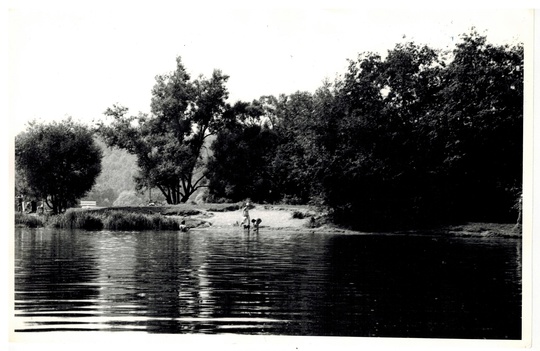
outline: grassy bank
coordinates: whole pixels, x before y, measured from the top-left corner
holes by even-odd
[[[230,227],[241,220],[241,203],[232,204],[226,203],[224,204],[186,204],[159,206],[112,207],[83,209],[70,209],[62,214],[56,215],[16,214],[16,225],[28,227],[44,227],[95,230],[125,230],[129,231],[138,230],[179,230],[181,221],[184,220],[187,228],[203,228],[212,226],[219,227]],[[264,221],[263,226],[275,228],[304,227],[303,223],[312,216],[312,212],[306,206],[296,207],[265,205],[255,205],[251,216],[262,217]],[[305,223],[305,227],[314,228],[313,221]]]
[[[15,217],[15,225],[24,226],[33,228],[38,227],[48,227],[70,229],[100,230],[104,229],[111,230],[180,230],[180,219],[176,217],[171,217],[163,215],[159,213],[146,213],[133,211],[126,209],[111,209],[107,211],[97,211],[77,209],[69,209],[65,213],[57,215],[43,216],[17,213]]]

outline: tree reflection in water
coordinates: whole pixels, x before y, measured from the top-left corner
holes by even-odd
[[[297,232],[262,232],[257,235],[236,231],[148,232],[99,232],[16,229],[15,300],[17,331],[54,330],[142,330],[153,333],[220,333],[306,335],[379,336],[388,337],[517,339],[521,338],[521,240],[505,238],[445,238],[439,235],[345,235]]]

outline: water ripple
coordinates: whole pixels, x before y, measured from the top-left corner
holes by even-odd
[[[17,229],[15,245],[15,330],[19,332],[100,330],[105,331],[145,331],[151,333],[217,333],[418,337],[483,338],[520,338],[521,331],[521,242],[507,239],[490,241],[459,239],[434,240],[424,236],[333,235],[292,232],[272,232],[249,236],[240,231],[183,233],[173,232],[100,232]]]

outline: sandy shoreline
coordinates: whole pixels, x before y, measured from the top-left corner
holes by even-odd
[[[313,217],[322,215],[306,207],[298,206],[280,206],[258,205],[249,211],[251,219],[261,218],[260,230],[276,230],[313,232],[359,234],[370,234],[367,232],[357,231],[341,228],[327,224],[317,227],[313,227],[309,224]],[[458,225],[453,225],[427,231],[420,230],[400,231],[392,232],[387,234],[398,234],[403,235],[433,233],[438,233],[450,236],[473,237],[521,237],[521,227],[513,224],[485,223],[465,223]],[[214,211],[202,209],[198,209],[194,206],[200,213],[194,215],[178,216],[179,219],[183,219],[192,230],[204,230],[217,229],[224,230],[238,228],[242,218],[242,210],[226,211]],[[292,218],[295,212],[304,214],[304,218]]]
[[[306,228],[309,218],[300,219],[292,218],[292,211],[260,208],[256,208],[249,211],[250,219],[261,219],[262,221],[260,225],[261,228]],[[222,228],[238,226],[243,218],[241,209],[237,211],[219,212],[206,211],[199,215],[189,216],[194,219],[198,219],[210,223],[213,228]]]

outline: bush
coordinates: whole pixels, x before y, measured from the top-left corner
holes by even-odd
[[[294,211],[292,214],[292,218],[295,219],[303,219],[307,217],[307,216],[304,212],[298,211]]]

